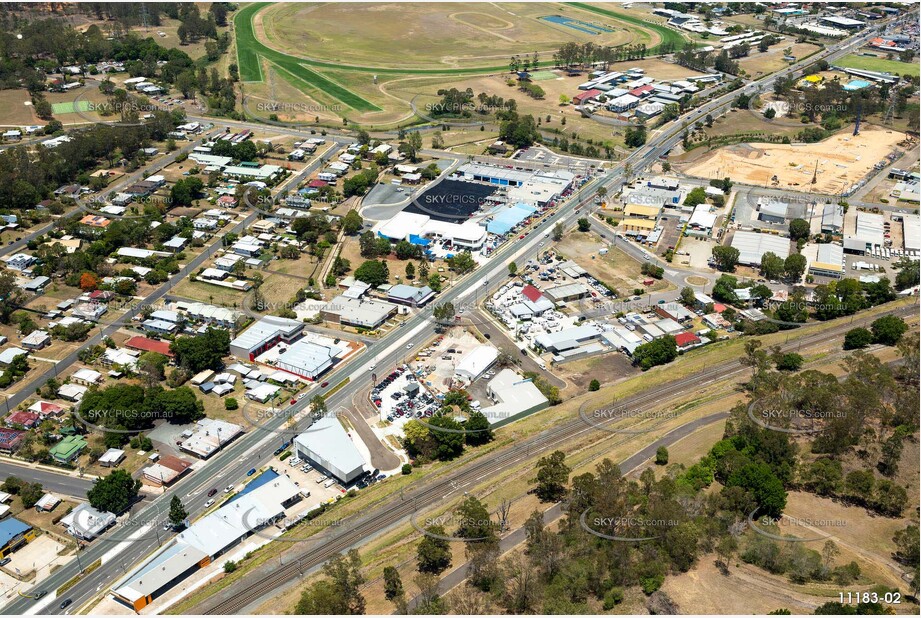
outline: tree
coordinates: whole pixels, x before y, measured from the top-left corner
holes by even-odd
[[[174,495],[171,499],[169,513],[169,522],[175,529],[185,525],[185,523],[188,518],[188,514],[178,495]]]
[[[600,390],[600,382],[596,379],[592,379],[589,385],[589,391],[596,391]]]
[[[138,357],[137,366],[139,372],[143,378],[146,386],[153,386],[163,381],[165,374],[165,368],[169,360],[168,356],[155,352],[145,352]]]
[[[415,266],[412,262],[408,262],[406,265],[404,270],[406,278],[409,280],[413,280],[416,275],[416,271]]]
[[[807,263],[806,257],[798,253],[794,253],[789,255],[784,261],[784,273],[787,279],[793,281],[799,281],[805,272]]]
[[[640,345],[634,351],[633,359],[635,364],[645,371],[655,366],[669,363],[677,357],[678,353],[676,341],[672,335],[667,335],[651,342]]]
[[[447,259],[447,263],[451,269],[460,274],[464,274],[471,271],[476,267],[476,263],[470,251],[465,251],[458,253]]]
[[[399,613],[404,613],[403,609],[406,605],[405,594],[401,578],[397,569],[392,566],[386,566],[383,571],[385,598],[395,604]]]
[[[795,241],[804,238],[808,238],[810,233],[810,226],[808,221],[799,218],[795,218],[789,222],[789,230],[790,238]]]
[[[712,248],[712,255],[719,271],[730,272],[734,271],[738,261],[740,253],[738,249],[730,246],[723,246],[719,245]]]
[[[468,420],[464,423],[465,437],[466,444],[473,446],[478,446],[493,440],[494,436],[491,429],[491,424],[485,415],[482,412],[474,411],[469,414]]]
[[[537,477],[531,481],[537,483],[535,493],[542,502],[556,502],[561,500],[566,492],[566,488],[571,470],[565,463],[565,454],[558,450],[547,456],[540,458],[536,465]]]
[[[635,127],[631,126],[626,129],[625,134],[625,145],[631,148],[635,148],[645,145],[647,138],[646,126],[640,125]]]
[[[697,301],[694,295],[694,289],[688,286],[684,286],[686,287],[681,288],[681,293],[679,298],[683,304],[689,307],[693,307]]]
[[[844,339],[843,349],[847,350],[862,349],[873,343],[874,337],[873,333],[866,328],[858,327],[847,332]]]
[[[181,424],[193,422],[204,416],[204,411],[203,403],[197,399],[192,390],[184,385],[172,390],[162,390],[150,399],[160,417],[167,419],[170,423]]]
[[[82,290],[86,292],[91,291],[98,289],[99,283],[99,279],[93,273],[85,272],[80,277],[79,285]]]
[[[704,187],[696,187],[688,193],[684,202],[685,206],[693,207],[706,202],[707,195]]]
[[[23,506],[27,509],[34,507],[37,502],[42,498],[45,493],[42,484],[25,482],[21,486],[19,490],[19,495]]]
[[[563,224],[558,222],[553,227],[553,240],[558,242],[563,239]]]
[[[353,235],[359,231],[363,225],[363,219],[356,210],[351,210],[342,218],[342,228],[345,234],[349,235]]]
[[[219,370],[223,367],[223,357],[230,353],[230,335],[227,330],[208,327],[206,332],[195,336],[179,337],[170,344],[170,350],[176,355],[176,364],[187,368],[194,374],[206,369]]]
[[[365,612],[365,600],[360,591],[365,579],[361,572],[361,560],[357,550],[351,549],[345,557],[338,555],[323,566],[323,573],[328,579],[318,581],[305,590],[295,608],[295,613],[311,615],[328,615],[332,614],[349,615],[359,615]]]
[[[590,221],[586,218],[579,218],[577,221],[577,227],[580,232],[587,232],[591,229],[591,225]]]
[[[466,440],[462,425],[451,417],[444,415],[437,415],[428,420],[428,424],[431,429],[431,435],[435,443],[435,456],[442,461],[447,461],[455,458],[462,453]]]
[[[443,322],[450,322],[454,319],[456,311],[453,303],[445,302],[433,306],[433,317],[437,320]]]
[[[921,262],[903,257],[897,262],[892,267],[898,271],[895,280],[895,288],[900,291],[918,285],[921,280]]]
[[[508,264],[508,271],[510,276],[514,276],[517,272],[518,268],[516,263],[513,261]]]
[[[668,463],[669,457],[668,449],[663,446],[656,449],[655,465],[665,465]]]
[[[767,119],[773,119],[776,115],[776,111],[774,107],[768,107],[764,112],[763,116]]]
[[[792,352],[780,354],[774,358],[776,368],[781,371],[795,371],[799,370],[804,362],[804,358],[799,354]]]
[[[892,346],[896,345],[908,328],[903,319],[892,315],[886,315],[877,319],[871,324],[871,328],[875,343]]]
[[[417,547],[417,568],[419,572],[439,575],[451,566],[452,560],[449,541],[439,537],[446,537],[447,533],[442,525],[431,525],[425,529],[430,534],[424,534]]]
[[[355,278],[376,287],[387,283],[389,279],[389,269],[385,261],[367,260],[354,271]]]
[[[782,278],[784,274],[784,259],[779,257],[775,253],[768,251],[763,254],[760,265],[760,272],[765,278],[773,280]]]
[[[93,486],[87,493],[87,497],[91,506],[97,510],[109,512],[118,515],[128,510],[137,498],[141,484],[140,480],[133,479],[127,471],[122,469],[118,469],[106,476],[95,480]]]

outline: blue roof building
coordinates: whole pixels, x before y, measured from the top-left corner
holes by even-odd
[[[15,518],[8,518],[0,521],[0,557],[5,557],[16,549],[21,545],[33,539],[34,537],[33,527]]]
[[[486,227],[488,232],[499,235],[506,234],[532,215],[537,212],[537,209],[524,203],[520,203],[510,206],[502,206],[491,212],[492,220],[487,223]]]

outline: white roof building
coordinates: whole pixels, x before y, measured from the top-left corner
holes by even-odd
[[[243,433],[243,428],[239,425],[215,419],[206,418],[198,421],[195,428],[183,433],[183,439],[179,445],[181,450],[195,455],[203,459],[208,458],[227,444]]]
[[[302,458],[308,459],[343,483],[349,483],[364,473],[366,461],[338,419],[333,416],[324,416],[318,420],[303,433],[297,436],[294,441],[298,455]]]
[[[731,246],[739,250],[739,263],[748,266],[760,266],[762,257],[766,252],[771,252],[784,260],[790,255],[790,242],[788,238],[767,234],[745,231],[735,231]]]
[[[483,344],[473,348],[462,357],[455,369],[455,375],[462,379],[472,382],[478,378],[498,360],[499,351],[494,346],[487,344]]]
[[[548,407],[549,403],[547,399],[534,384],[532,380],[526,379],[506,367],[487,383],[487,392],[496,404],[479,410],[494,426],[502,425],[532,413]]]

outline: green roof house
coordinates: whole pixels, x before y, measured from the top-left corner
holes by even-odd
[[[54,460],[60,463],[71,463],[87,446],[87,442],[82,436],[76,435],[67,436],[52,447],[49,451]]]

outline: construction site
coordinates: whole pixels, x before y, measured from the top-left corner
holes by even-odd
[[[846,195],[852,192],[875,170],[881,169],[895,161],[902,153],[900,145],[908,145],[904,133],[864,124],[855,136],[852,129],[846,129],[820,142],[785,144],[759,143],[742,143],[718,148],[676,165],[684,174],[705,178],[731,178],[736,182],[767,187],[782,188],[800,187],[806,190],[828,194]]]

